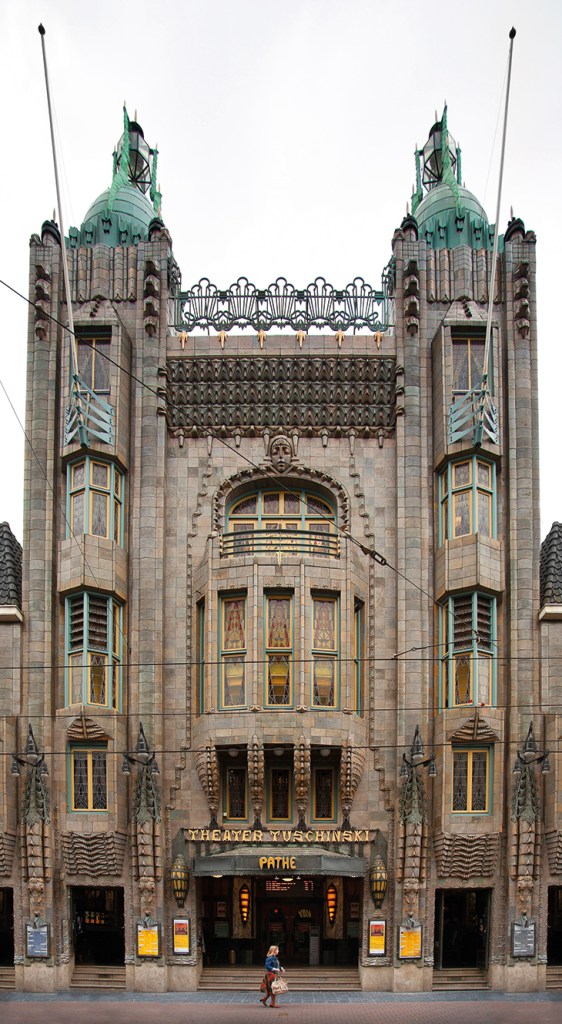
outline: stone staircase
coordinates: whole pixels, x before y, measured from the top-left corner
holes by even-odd
[[[15,970],[14,966],[2,966],[0,969],[0,990],[13,990],[15,987]]]
[[[70,989],[126,990],[126,971],[125,966],[108,966],[86,965],[79,964],[75,966],[70,983]]]
[[[432,987],[433,991],[472,990],[487,990],[491,988],[488,978],[488,971],[478,968],[461,968],[449,968],[433,971],[433,980]]]
[[[546,990],[558,990],[562,989],[562,965],[558,966],[547,966],[546,971]]]
[[[286,968],[285,978],[291,991],[361,991],[358,969],[354,967],[324,966],[313,967],[307,966],[295,966]],[[210,991],[258,991],[263,977],[263,966],[244,966],[204,967],[199,982],[199,990]]]

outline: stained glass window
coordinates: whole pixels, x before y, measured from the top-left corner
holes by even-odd
[[[110,376],[109,369],[110,365],[109,360],[111,340],[110,335],[103,337],[87,334],[82,331],[82,336],[77,338],[78,368],[79,374],[83,383],[96,393],[109,393],[109,386]]]
[[[450,464],[439,474],[439,493],[441,508],[439,539],[440,545],[449,539],[465,536],[472,533],[477,533],[484,537],[493,537],[495,533],[495,466],[475,456],[460,462]]]
[[[453,781],[452,808],[453,812],[476,813],[485,813],[488,809],[488,793],[489,751],[474,749],[461,750],[455,749],[453,753]]]
[[[266,598],[266,682],[267,691],[266,704],[271,705],[286,705],[291,703],[292,661],[292,596],[271,595]]]
[[[334,707],[336,702],[337,664],[339,647],[337,633],[339,629],[337,619],[338,604],[336,598],[314,597],[312,601],[312,659],[313,681],[313,706]]]
[[[68,482],[69,522],[67,535],[78,537],[85,533],[110,539],[122,545],[124,533],[123,526],[123,476],[114,464],[100,462],[88,456],[68,466]]]
[[[452,351],[453,355],[453,395],[465,393],[479,385],[482,381],[485,340],[484,336],[478,337],[459,337],[453,337]]]
[[[272,768],[270,774],[270,820],[288,820],[290,816],[290,773],[288,768]]]
[[[317,767],[313,769],[313,785],[312,794],[313,798],[312,815],[313,819],[317,821],[324,820],[329,821],[333,821],[335,817],[335,786],[334,769],[330,767],[326,768],[321,768]]]
[[[245,702],[246,626],[246,597],[237,596],[222,599],[222,644],[221,665],[222,687],[222,707],[242,706]]]
[[[222,543],[223,555],[233,555],[270,552],[291,553],[295,552],[323,556],[338,556],[339,552],[335,511],[329,501],[300,488],[294,491],[280,491],[260,490],[235,502],[227,512],[227,530]],[[242,538],[237,535],[242,532],[249,535]],[[310,536],[310,532],[316,535],[313,540]]]
[[[245,768],[226,768],[226,794],[225,817],[229,819],[245,820],[247,817],[247,772]]]
[[[441,672],[442,698],[444,707],[474,704],[490,705],[493,699],[493,686],[496,652],[496,599],[475,593],[448,598],[440,613]]]
[[[107,757],[106,750],[97,748],[91,749],[77,747],[71,749],[71,756],[72,810],[107,810]]]
[[[83,704],[110,706],[118,709],[120,703],[121,681],[121,667],[123,644],[123,607],[112,598],[86,592],[74,595],[66,601],[67,641],[67,704]]]

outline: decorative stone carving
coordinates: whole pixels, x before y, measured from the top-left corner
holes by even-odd
[[[467,720],[453,733],[448,737],[449,742],[462,743],[487,743],[499,741],[499,736],[491,727],[484,717],[480,715],[479,709],[476,709],[475,714]]]
[[[25,750],[25,762],[29,767],[25,790],[22,820],[22,844],[21,848],[23,876],[28,884],[28,894],[31,908],[34,912],[44,908],[45,882],[51,878],[51,830],[49,805],[44,756],[40,754],[30,724]]]
[[[522,754],[518,752],[514,773],[511,824],[511,877],[517,881],[518,912],[527,911],[532,901],[533,879],[538,877],[540,850],[540,810],[535,778],[535,763],[540,759],[536,754],[537,749],[531,721]]]
[[[218,533],[223,531],[225,519],[225,507],[228,500],[235,490],[244,487],[248,487],[263,480],[263,470],[257,469],[246,469],[226,479],[216,490],[213,500],[213,529]],[[347,493],[341,484],[335,478],[324,472],[292,464],[290,472],[291,478],[298,478],[307,481],[312,481],[328,489],[337,498],[338,508],[338,522],[343,532],[349,528],[349,499]]]
[[[552,874],[562,874],[562,829],[552,829],[546,832],[545,837],[548,857],[550,870]]]
[[[196,437],[210,434],[255,436],[268,429],[277,428],[301,429],[313,436],[335,436],[353,429],[360,436],[374,436],[381,430],[386,437],[394,433],[396,418],[396,380],[398,373],[395,358],[388,356],[316,357],[297,356],[239,357],[227,356],[168,359],[165,370],[166,384],[166,412],[168,429],[175,437],[182,430]]]
[[[0,876],[7,876],[11,875],[14,852],[16,841],[16,835],[8,832],[0,833]]]
[[[494,833],[462,835],[464,834],[437,832],[434,837],[434,848],[438,877],[454,877],[467,880],[473,877],[493,877],[498,869],[500,846],[500,833]]]
[[[51,275],[49,271],[43,263],[37,263],[35,268],[36,272],[35,295],[35,330],[36,336],[40,339],[44,339],[47,335],[50,318],[51,290]]]
[[[160,310],[160,269],[156,261],[152,260],[146,260],[144,271],[143,296],[143,315],[145,331],[152,338],[157,332]]]
[[[294,762],[295,796],[298,815],[298,828],[306,828],[306,813],[309,801],[310,789],[311,758],[310,753],[310,742],[306,739],[304,735],[301,735],[294,749]]]
[[[343,816],[342,829],[351,829],[349,820],[355,794],[362,776],[364,765],[365,755],[363,750],[355,747],[346,739],[342,744],[340,770],[340,799]]]
[[[67,740],[75,742],[80,742],[84,741],[91,742],[100,741],[104,742],[112,738],[90,717],[85,715],[83,711],[81,715],[72,721],[67,730]]]
[[[416,727],[410,753],[410,761],[404,754],[402,767],[403,783],[400,804],[400,819],[398,840],[397,879],[403,882],[403,912],[417,915],[420,885],[425,875],[425,859],[427,840],[427,812],[423,782],[418,770],[420,766],[425,765],[419,726]]]
[[[262,744],[254,734],[248,748],[248,770],[250,797],[254,818],[253,829],[262,829],[261,819],[263,807],[265,787],[264,756],[263,742]]]
[[[210,828],[218,828],[217,816],[219,804],[219,767],[216,749],[209,738],[208,744],[197,751],[196,756],[196,770],[207,799],[210,813]]]
[[[522,261],[517,267],[513,275],[514,295],[514,316],[515,326],[519,336],[524,338],[528,337],[530,329],[529,280],[529,261]]]
[[[410,260],[405,270],[404,285],[404,312],[406,328],[409,334],[413,335],[418,332],[420,315],[419,302],[420,286],[418,265],[416,260]]]
[[[269,446],[269,456],[271,463],[273,469],[280,474],[289,469],[294,458],[293,446],[291,440],[283,434],[272,437]]]
[[[107,875],[119,876],[122,872],[126,845],[126,833],[116,832],[109,832],[89,834],[66,832],[61,833],[61,840],[65,866],[67,873],[74,875],[87,875],[95,877]]]

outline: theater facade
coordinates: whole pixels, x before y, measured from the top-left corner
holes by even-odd
[[[286,969],[350,973],[363,990],[419,991],[449,986],[525,990],[562,986],[562,685],[555,665],[562,654],[562,528],[556,523],[540,549],[539,529],[535,237],[518,218],[501,227],[497,273],[490,285],[494,225],[463,181],[446,109],[416,156],[416,184],[410,211],[395,230],[380,284],[359,277],[350,282],[211,282],[179,267],[155,182],[155,152],[126,112],[110,183],[66,240],[74,335],[69,335],[59,228],[50,220],[31,239],[24,551],[6,523],[0,527],[0,985],[33,991],[103,983],[138,991],[196,990],[215,967],[235,978],[258,977],[268,945],[277,944]],[[493,293],[491,336],[485,341],[490,286]]]

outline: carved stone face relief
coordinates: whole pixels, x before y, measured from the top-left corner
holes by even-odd
[[[272,440],[270,448],[270,459],[273,467],[277,472],[281,473],[288,469],[291,464],[293,456],[292,444],[288,438],[280,436]]]

